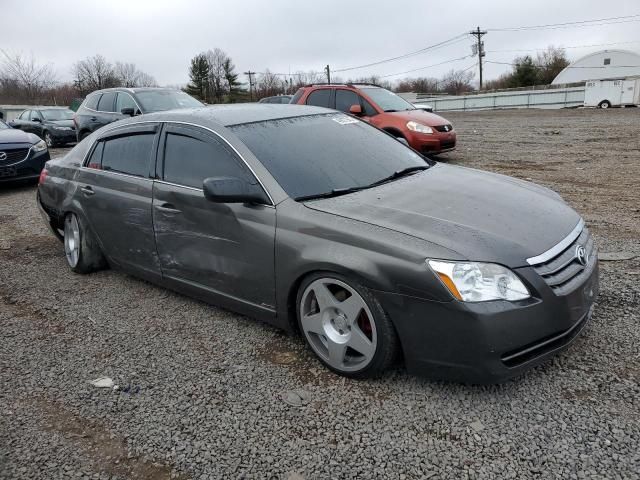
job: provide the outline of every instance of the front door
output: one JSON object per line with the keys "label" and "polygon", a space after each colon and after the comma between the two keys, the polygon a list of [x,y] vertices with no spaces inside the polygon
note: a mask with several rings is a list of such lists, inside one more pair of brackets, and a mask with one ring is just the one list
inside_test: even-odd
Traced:
{"label": "front door", "polygon": [[217,295],[221,295],[261,309],[271,310],[275,309],[274,254],[276,210],[272,205],[253,205],[214,203],[205,198],[202,189],[204,178],[222,176],[240,177],[255,182],[255,178],[237,154],[216,134],[203,128],[168,123],[164,129],[159,148],[158,180],[154,182],[153,201],[153,220],[157,246],[163,277]]}
{"label": "front door", "polygon": [[153,182],[150,176],[150,171],[155,168],[155,155],[159,126],[155,124],[146,124],[138,126],[118,129],[110,132],[96,143],[88,158],[84,168],[80,169],[77,177],[78,187],[78,195],[82,197],[81,203],[92,229],[97,236],[104,252],[110,260],[122,266],[134,269],[141,275],[151,277],[159,277],[160,270],[156,252],[152,221],[152,196]]}

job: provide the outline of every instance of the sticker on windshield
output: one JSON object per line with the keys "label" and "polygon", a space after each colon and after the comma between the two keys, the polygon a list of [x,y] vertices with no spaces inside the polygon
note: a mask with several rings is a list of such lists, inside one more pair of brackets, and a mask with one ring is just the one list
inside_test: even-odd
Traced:
{"label": "sticker on windshield", "polygon": [[358,123],[358,120],[352,117],[350,117],[346,115],[338,115],[331,119],[332,120],[342,125],[352,124],[354,123]]}

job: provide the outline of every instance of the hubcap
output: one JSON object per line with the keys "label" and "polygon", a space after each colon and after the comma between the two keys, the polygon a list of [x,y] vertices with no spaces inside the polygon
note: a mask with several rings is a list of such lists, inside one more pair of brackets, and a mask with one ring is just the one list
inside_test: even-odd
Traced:
{"label": "hubcap", "polygon": [[372,360],[376,352],[377,338],[375,324],[370,310],[363,298],[349,285],[336,279],[322,278],[311,283],[303,293],[300,306],[300,315],[303,332],[315,353],[333,368],[348,372],[358,371],[366,367]]}
{"label": "hubcap", "polygon": [[69,264],[72,268],[76,267],[79,259],[80,247],[80,233],[76,215],[70,214],[65,218],[64,229],[64,244],[66,257]]}
{"label": "hubcap", "polygon": [[48,132],[45,136],[45,141],[48,147],[49,145],[49,147],[53,146],[53,143],[51,135]]}

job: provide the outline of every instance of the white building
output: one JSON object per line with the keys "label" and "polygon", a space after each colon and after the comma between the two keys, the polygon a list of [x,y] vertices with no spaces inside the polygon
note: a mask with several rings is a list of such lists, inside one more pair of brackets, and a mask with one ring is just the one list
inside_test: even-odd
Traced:
{"label": "white building", "polygon": [[640,54],[625,50],[603,50],[585,56],[577,60],[561,71],[552,82],[552,84],[564,84],[581,82],[585,82],[589,80],[596,80],[640,76]]}

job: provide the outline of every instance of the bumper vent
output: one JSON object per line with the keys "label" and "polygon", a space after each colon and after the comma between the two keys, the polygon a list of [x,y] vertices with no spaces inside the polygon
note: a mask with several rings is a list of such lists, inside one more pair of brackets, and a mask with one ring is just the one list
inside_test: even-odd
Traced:
{"label": "bumper vent", "polygon": [[591,272],[597,257],[597,250],[593,238],[585,226],[576,238],[558,253],[543,262],[532,265],[534,269],[544,280],[548,284],[557,296],[565,295],[569,293],[582,283]]}
{"label": "bumper vent", "polygon": [[0,166],[5,166],[20,162],[26,159],[29,152],[29,148],[21,148],[17,149],[0,149]]}

